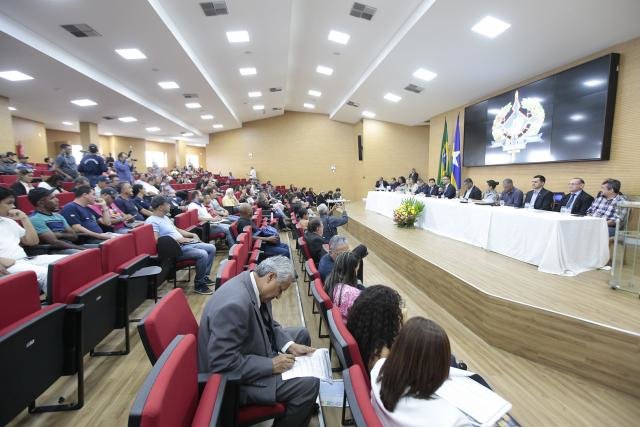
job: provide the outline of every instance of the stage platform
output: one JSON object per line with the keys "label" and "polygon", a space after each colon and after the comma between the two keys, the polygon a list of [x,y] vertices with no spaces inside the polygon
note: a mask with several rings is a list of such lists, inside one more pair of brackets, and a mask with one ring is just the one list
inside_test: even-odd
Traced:
{"label": "stage platform", "polygon": [[440,236],[421,229],[403,229],[396,227],[392,220],[379,214],[365,210],[362,201],[347,205],[349,217],[348,231],[425,292],[431,298],[489,344],[540,363],[601,383],[640,398],[640,300],[637,295],[610,289],[608,284],[610,271],[590,271],[574,277],[564,277],[538,272],[536,267],[474,246]]}

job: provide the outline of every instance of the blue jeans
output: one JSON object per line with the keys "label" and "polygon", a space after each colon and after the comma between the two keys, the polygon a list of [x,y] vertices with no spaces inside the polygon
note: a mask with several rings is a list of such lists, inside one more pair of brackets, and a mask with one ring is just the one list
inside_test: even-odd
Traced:
{"label": "blue jeans", "polygon": [[224,233],[226,241],[229,247],[233,246],[236,242],[232,235],[230,231],[230,225],[228,224],[221,224],[213,225],[213,223],[210,227],[210,234],[213,235],[219,233]]}
{"label": "blue jeans", "polygon": [[278,255],[287,256],[285,257],[290,258],[290,253],[288,245],[283,243],[276,244],[266,243],[263,242],[261,248],[263,251],[265,259],[266,258]]}
{"label": "blue jeans", "polygon": [[195,243],[187,244],[182,246],[182,255],[177,258],[178,261],[188,259],[192,259],[196,260],[196,275],[194,281],[194,285],[196,288],[204,286],[207,279],[206,278],[211,270],[215,255],[215,246],[211,244],[199,242],[201,243]]}

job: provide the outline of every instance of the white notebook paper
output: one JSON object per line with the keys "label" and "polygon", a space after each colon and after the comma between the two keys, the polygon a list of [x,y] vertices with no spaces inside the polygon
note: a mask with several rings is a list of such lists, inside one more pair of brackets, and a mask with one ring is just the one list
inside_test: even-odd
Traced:
{"label": "white notebook paper", "polygon": [[281,374],[283,380],[300,377],[316,377],[323,381],[332,382],[332,372],[328,349],[322,348],[314,351],[311,355],[305,356],[300,356],[296,357],[293,367]]}

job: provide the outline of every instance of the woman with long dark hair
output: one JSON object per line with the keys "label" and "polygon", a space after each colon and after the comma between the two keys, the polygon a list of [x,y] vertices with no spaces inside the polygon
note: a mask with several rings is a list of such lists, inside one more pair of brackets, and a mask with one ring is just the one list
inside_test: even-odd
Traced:
{"label": "woman with long dark hair", "polygon": [[445,331],[435,322],[422,317],[415,317],[406,322],[392,346],[386,359],[382,358],[376,362],[371,372],[372,396],[373,405],[383,424],[405,427],[446,427],[471,426],[470,421],[453,405],[435,394],[436,390],[448,379],[451,353],[449,340]]}
{"label": "woman with long dark hair", "polygon": [[326,292],[332,300],[334,306],[338,308],[341,313],[344,320],[347,320],[347,314],[358,297],[362,293],[358,286],[356,274],[360,261],[358,257],[351,252],[347,251],[339,254],[335,261],[334,267],[329,275],[326,279],[324,286]]}

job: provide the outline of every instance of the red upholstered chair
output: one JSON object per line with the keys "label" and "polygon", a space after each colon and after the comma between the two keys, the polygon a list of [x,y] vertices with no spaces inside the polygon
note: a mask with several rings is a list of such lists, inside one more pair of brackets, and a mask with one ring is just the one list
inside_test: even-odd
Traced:
{"label": "red upholstered chair", "polygon": [[168,346],[145,380],[144,384],[137,395],[129,415],[129,426],[152,427],[175,426],[216,426],[220,424],[221,410],[226,381],[222,375],[214,374],[207,381],[202,397],[199,394],[197,363],[197,349],[196,340],[193,335],[177,335]]}
{"label": "red upholstered chair", "polygon": [[17,175],[0,175],[0,183],[6,184],[9,186],[16,182],[17,180]]}
{"label": "red upholstered chair", "polygon": [[[332,344],[336,351],[336,354],[343,368],[347,368],[356,365],[360,366],[363,372],[368,372],[366,366],[363,362],[357,343],[347,328],[337,307],[333,307],[327,312],[327,317],[330,333],[330,337]],[[370,387],[370,380],[368,376],[366,378],[367,386]]]}
{"label": "red upholstered chair", "polygon": [[252,236],[251,232],[247,232],[246,229],[251,227],[247,226],[244,232],[240,234],[237,238],[237,242],[245,245],[247,252],[247,257],[245,265],[253,264],[257,264],[260,255],[260,251],[259,247],[255,248],[252,243]]}
{"label": "red upholstered chair", "polygon": [[308,296],[311,296],[311,292],[312,282],[317,279],[320,279],[320,275],[316,267],[314,260],[310,258],[305,261],[305,280],[308,281]]}
{"label": "red upholstered chair", "polygon": [[144,317],[138,324],[137,328],[147,355],[152,364],[155,364],[158,358],[173,339],[178,335],[185,335],[192,334],[197,337],[198,331],[198,325],[182,289],[173,289],[164,296]]}
{"label": "red upholstered chair", "polygon": [[249,225],[248,225],[244,227],[243,232],[249,235],[250,239],[249,244],[249,248],[252,248],[252,250],[259,249],[261,248],[262,242],[261,240],[254,239],[253,236],[253,231],[251,226]]}
{"label": "red upholstered chair", "polygon": [[303,265],[307,260],[312,259],[308,246],[304,237],[300,237],[302,238],[298,238],[298,244],[301,250],[302,255],[301,260],[301,265]]}
{"label": "red upholstered chair", "polygon": [[234,259],[228,259],[221,262],[218,268],[216,276],[216,283],[215,288],[217,289],[224,284],[224,283],[237,275],[237,271],[236,262]]}
{"label": "red upholstered chair", "polygon": [[135,250],[137,255],[147,254],[151,256],[157,256],[157,245],[153,231],[153,227],[150,223],[142,226],[137,227],[131,230],[130,234],[134,236],[135,242]]}
{"label": "red upholstered chair", "polygon": [[[84,304],[81,320],[82,342],[82,355],[88,352],[93,356],[122,355],[129,353],[130,346],[128,329],[129,325],[125,302],[124,291],[119,283],[117,274],[111,272],[103,273],[100,248],[85,250],[63,258],[54,263],[49,265],[47,289],[47,299],[48,303]],[[94,348],[113,330],[123,328],[125,343],[125,350],[105,352],[95,352]]]}
{"label": "red upholstered chair", "polygon": [[29,215],[34,212],[35,208],[28,199],[28,195],[20,195],[15,198],[15,200],[16,208],[20,210],[26,214]]}
{"label": "red upholstered chair", "polygon": [[376,412],[371,402],[370,388],[365,377],[368,377],[359,366],[355,365],[343,371],[343,377],[345,393],[347,398],[354,422],[357,427],[382,427],[383,425]]}
{"label": "red upholstered chair", "polygon": [[236,239],[239,233],[237,221],[234,221],[230,226],[230,231],[233,238]]}
{"label": "red upholstered chair", "polygon": [[[31,272],[22,272],[0,277],[0,425],[5,425],[28,406],[31,413],[80,409],[83,405],[83,373],[81,367],[82,356],[79,351],[79,335],[74,333],[71,324],[76,322],[81,307],[52,304],[41,308],[39,296],[39,289],[35,273]],[[60,377],[77,373],[78,387],[77,402],[65,404],[39,407],[35,406],[36,399]],[[75,368],[80,361],[80,369]]]}
{"label": "red upholstered chair", "polygon": [[327,311],[333,308],[332,300],[326,292],[325,292],[322,280],[319,278],[313,279],[313,285],[311,288],[312,295],[314,300],[314,304],[312,308],[313,314],[320,314],[321,318],[319,323],[318,334],[318,338],[329,338],[330,334],[322,334],[322,320],[326,323],[328,322],[327,317]]}
{"label": "red upholstered chair", "polygon": [[[138,328],[144,346],[151,363],[155,364],[166,347],[177,334],[184,333],[194,334],[197,339],[197,322],[187,303],[181,290],[177,289],[172,291],[153,307],[147,315],[142,319],[141,324]],[[285,411],[285,406],[279,402],[274,405],[247,405],[239,408],[236,415],[236,425],[247,425],[252,424],[282,415]]]}
{"label": "red upholstered chair", "polygon": [[176,227],[187,231],[190,226],[190,216],[188,212],[184,212],[175,216],[174,221],[174,223]]}
{"label": "red upholstered chair", "polygon": [[75,197],[73,192],[65,192],[55,195],[58,200],[60,209],[64,207],[67,204],[73,201],[74,201]]}
{"label": "red upholstered chair", "polygon": [[72,181],[66,181],[61,183],[61,187],[66,191],[71,193],[74,187],[74,182]]}

